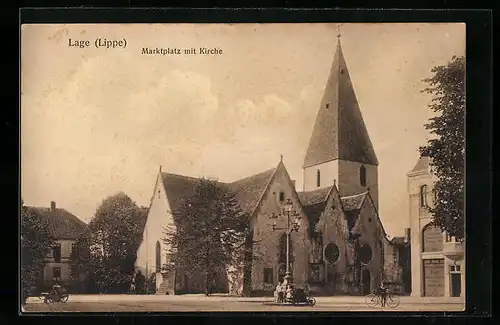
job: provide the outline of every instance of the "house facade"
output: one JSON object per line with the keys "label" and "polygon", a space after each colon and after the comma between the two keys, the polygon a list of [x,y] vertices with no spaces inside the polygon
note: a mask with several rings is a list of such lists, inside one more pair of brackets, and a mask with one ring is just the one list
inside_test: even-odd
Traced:
{"label": "house facade", "polygon": [[79,235],[83,233],[87,226],[84,222],[67,210],[56,207],[56,203],[52,201],[49,208],[43,207],[27,207],[28,211],[36,214],[45,219],[47,223],[50,235],[54,238],[55,245],[47,255],[42,274],[38,284],[38,289],[41,290],[49,288],[57,282],[64,285],[72,292],[80,292],[85,290],[82,284],[84,279],[84,275],[80,275],[76,272],[75,261],[75,257],[78,252],[76,245],[76,241]]}
{"label": "house facade", "polygon": [[[295,284],[310,284],[312,292],[328,294],[342,293],[365,294],[373,291],[383,281],[385,250],[395,245],[388,240],[378,213],[378,161],[361,114],[339,39],[330,72],[304,160],[303,169],[303,189],[298,191],[281,158],[276,167],[261,173],[228,183],[218,183],[234,193],[242,209],[250,216],[249,223],[252,250],[259,258],[251,263],[247,263],[241,273],[221,275],[217,288],[237,294],[252,294],[259,295],[272,294],[277,283],[282,280],[286,270],[286,237],[283,229],[286,225],[285,202],[290,201],[294,212],[301,220],[301,227],[290,235],[291,269]],[[157,294],[174,294],[182,292],[195,292],[201,290],[197,274],[183,274],[180,269],[166,276],[161,274],[162,265],[169,265],[163,240],[165,226],[176,226],[171,214],[181,203],[183,198],[192,194],[199,179],[163,172],[160,167],[141,244],[135,266],[147,274],[156,273]]]}
{"label": "house facade", "polygon": [[428,207],[432,205],[435,199],[435,193],[433,189],[436,178],[430,167],[428,157],[421,157],[413,169],[408,175],[409,206],[411,234],[411,272],[412,276],[411,287],[411,295],[421,297],[439,296],[444,297],[465,297],[465,254],[463,242],[458,242],[439,228],[432,225]]}

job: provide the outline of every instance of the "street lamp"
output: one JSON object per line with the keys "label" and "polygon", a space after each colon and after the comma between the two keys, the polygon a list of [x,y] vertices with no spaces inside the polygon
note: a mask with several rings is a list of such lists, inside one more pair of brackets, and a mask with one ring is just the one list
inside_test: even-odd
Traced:
{"label": "street lamp", "polygon": [[[286,235],[286,273],[284,279],[286,279],[288,283],[293,283],[293,279],[290,268],[290,236],[293,231],[297,232],[300,228],[301,217],[294,209],[293,211],[293,206],[291,200],[287,198],[283,212],[287,218],[287,224],[286,228],[277,228],[275,220],[272,225],[272,231],[280,230],[284,230]],[[278,217],[274,214],[270,218],[276,219]],[[295,217],[291,222],[290,217]]]}

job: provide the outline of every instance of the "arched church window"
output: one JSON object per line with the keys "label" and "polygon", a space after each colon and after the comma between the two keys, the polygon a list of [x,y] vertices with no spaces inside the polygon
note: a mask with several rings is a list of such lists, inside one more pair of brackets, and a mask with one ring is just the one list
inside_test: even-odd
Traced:
{"label": "arched church window", "polygon": [[337,262],[339,258],[340,254],[340,252],[338,247],[335,243],[331,242],[333,243],[329,243],[325,248],[324,252],[325,258],[328,263],[333,264]]}
{"label": "arched church window", "polygon": [[161,268],[161,246],[159,241],[157,241],[156,244],[156,272],[160,272]]}
{"label": "arched church window", "polygon": [[320,187],[321,181],[321,174],[319,168],[317,171],[317,187]]}
{"label": "arched church window", "polygon": [[428,186],[426,185],[422,185],[420,188],[420,207],[427,207],[427,200]]}
{"label": "arched church window", "polygon": [[367,244],[363,244],[359,249],[358,254],[359,260],[364,264],[368,264],[372,258],[372,254],[373,254],[371,247]]}
{"label": "arched church window", "polygon": [[361,166],[360,169],[360,183],[362,187],[366,186],[366,168],[363,166]]}

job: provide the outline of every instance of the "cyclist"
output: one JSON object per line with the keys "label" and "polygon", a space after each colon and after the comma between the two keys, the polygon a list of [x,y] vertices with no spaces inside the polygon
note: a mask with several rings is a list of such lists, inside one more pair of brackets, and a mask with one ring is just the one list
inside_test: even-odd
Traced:
{"label": "cyclist", "polygon": [[381,282],[381,285],[377,290],[376,294],[380,296],[381,300],[381,303],[382,307],[385,307],[387,299],[388,293],[388,288],[384,286],[384,284],[385,283]]}
{"label": "cyclist", "polygon": [[62,287],[58,283],[57,281],[56,281],[52,288],[53,295],[56,297],[56,300],[60,300]]}

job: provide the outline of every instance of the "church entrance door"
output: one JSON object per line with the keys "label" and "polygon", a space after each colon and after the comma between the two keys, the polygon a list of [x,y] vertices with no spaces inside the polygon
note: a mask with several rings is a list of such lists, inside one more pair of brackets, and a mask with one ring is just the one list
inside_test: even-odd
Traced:
{"label": "church entrance door", "polygon": [[362,273],[362,284],[361,286],[362,294],[366,295],[370,293],[371,289],[371,279],[370,272],[368,269],[364,269]]}

